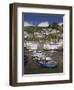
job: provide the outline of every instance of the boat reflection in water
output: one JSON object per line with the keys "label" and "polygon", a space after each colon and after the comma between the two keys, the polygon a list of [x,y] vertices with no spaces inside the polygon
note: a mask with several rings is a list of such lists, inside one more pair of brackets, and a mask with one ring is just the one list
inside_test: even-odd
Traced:
{"label": "boat reflection in water", "polygon": [[[56,60],[51,60],[53,59],[49,56],[47,56],[45,52],[40,50],[35,50],[37,51],[33,51],[32,56],[34,62],[41,67],[53,68],[54,67],[58,66],[58,62],[54,61]],[[51,51],[51,53],[52,53],[52,52]]]}

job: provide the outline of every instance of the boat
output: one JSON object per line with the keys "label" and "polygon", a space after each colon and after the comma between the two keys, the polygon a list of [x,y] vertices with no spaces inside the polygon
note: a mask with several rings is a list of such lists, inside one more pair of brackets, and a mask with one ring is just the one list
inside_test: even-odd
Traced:
{"label": "boat", "polygon": [[39,60],[35,61],[38,63],[40,67],[42,67],[53,68],[58,66],[58,63],[57,62],[52,60],[50,61],[44,61],[46,62],[42,61],[37,61]]}
{"label": "boat", "polygon": [[39,66],[42,67],[50,68],[54,68],[54,67],[58,66],[58,64],[54,59],[53,61],[51,57],[47,57],[45,54],[45,52],[38,50],[40,51],[34,51],[32,55],[33,61],[35,63]]}

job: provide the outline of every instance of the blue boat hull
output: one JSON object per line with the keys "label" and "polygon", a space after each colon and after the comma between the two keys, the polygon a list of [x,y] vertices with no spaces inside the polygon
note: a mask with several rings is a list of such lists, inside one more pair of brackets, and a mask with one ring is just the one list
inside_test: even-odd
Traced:
{"label": "blue boat hull", "polygon": [[[37,60],[36,62],[40,67],[53,68],[58,66],[58,63],[53,61],[52,63],[43,63]],[[48,62],[50,62],[49,60]]]}

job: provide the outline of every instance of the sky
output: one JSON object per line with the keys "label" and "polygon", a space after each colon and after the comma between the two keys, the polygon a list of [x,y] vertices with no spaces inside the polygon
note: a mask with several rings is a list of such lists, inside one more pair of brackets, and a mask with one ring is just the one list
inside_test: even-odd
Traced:
{"label": "sky", "polygon": [[49,24],[54,23],[63,23],[63,15],[57,15],[45,14],[41,15],[43,14],[34,14],[30,13],[28,14],[23,14],[24,18],[24,23],[26,21],[34,25],[37,25],[42,22],[46,22],[46,20]]}

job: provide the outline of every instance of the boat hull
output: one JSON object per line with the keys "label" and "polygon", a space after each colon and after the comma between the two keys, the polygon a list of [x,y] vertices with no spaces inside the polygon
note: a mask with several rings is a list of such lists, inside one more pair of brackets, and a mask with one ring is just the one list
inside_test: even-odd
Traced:
{"label": "boat hull", "polygon": [[50,61],[43,63],[45,62],[41,61],[36,60],[36,62],[40,67],[53,68],[58,66],[58,63],[55,61]]}

